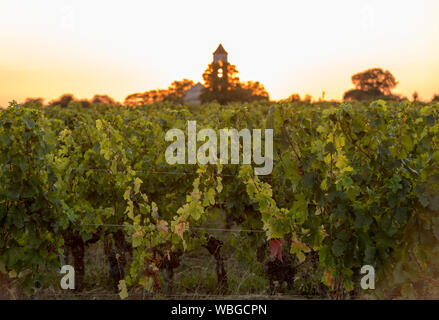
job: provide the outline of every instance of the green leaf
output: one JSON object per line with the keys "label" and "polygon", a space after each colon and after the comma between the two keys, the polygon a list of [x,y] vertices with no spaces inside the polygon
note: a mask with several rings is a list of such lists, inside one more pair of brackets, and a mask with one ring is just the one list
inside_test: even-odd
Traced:
{"label": "green leaf", "polygon": [[303,224],[306,220],[308,212],[308,201],[305,194],[298,194],[295,196],[295,200],[291,209],[290,212],[293,216],[298,224]]}
{"label": "green leaf", "polygon": [[432,219],[433,227],[433,231],[435,236],[438,242],[439,240],[439,217],[433,217]]}
{"label": "green leaf", "polygon": [[364,261],[365,263],[370,265],[374,265],[375,255],[376,250],[375,247],[367,247],[365,251],[365,256]]}
{"label": "green leaf", "polygon": [[314,185],[314,181],[315,173],[313,172],[308,172],[304,174],[302,178],[302,184],[304,188],[310,188]]}
{"label": "green leaf", "polygon": [[23,116],[23,121],[27,128],[30,129],[34,129],[35,127],[35,121],[32,119],[28,118],[25,116],[24,118]]}
{"label": "green leaf", "polygon": [[395,218],[398,223],[402,223],[406,222],[408,216],[408,212],[407,208],[397,208],[396,211]]}
{"label": "green leaf", "polygon": [[337,152],[337,150],[334,144],[332,143],[334,142],[328,142],[330,143],[326,144],[325,148],[325,152],[329,152],[329,153],[333,154]]}
{"label": "green leaf", "polygon": [[214,188],[210,188],[206,194],[205,195],[210,205],[215,205],[215,190]]}
{"label": "green leaf", "polygon": [[361,212],[362,213],[360,213],[356,215],[355,224],[354,222],[355,227],[359,229],[366,225],[370,225],[373,221],[373,218]]}
{"label": "green leaf", "polygon": [[99,118],[97,121],[96,119],[96,127],[99,131],[102,130],[102,122]]}
{"label": "green leaf", "polygon": [[140,185],[144,182],[142,180],[137,177],[136,178],[134,182],[134,191],[136,194],[139,193],[140,189]]}
{"label": "green leaf", "polygon": [[7,272],[5,264],[3,263],[4,262],[0,260],[0,272],[4,274],[7,274]]}
{"label": "green leaf", "polygon": [[335,257],[339,257],[342,256],[346,248],[346,244],[342,240],[338,239],[334,241],[332,245],[332,252]]}
{"label": "green leaf", "polygon": [[21,184],[15,183],[11,185],[7,194],[8,199],[13,200],[17,200],[20,198],[21,190]]}

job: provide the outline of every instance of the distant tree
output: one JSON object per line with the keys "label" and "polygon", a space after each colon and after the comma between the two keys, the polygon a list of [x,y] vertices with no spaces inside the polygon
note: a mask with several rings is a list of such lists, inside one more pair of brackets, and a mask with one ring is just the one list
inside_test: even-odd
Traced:
{"label": "distant tree", "polygon": [[135,106],[147,104],[151,104],[155,102],[166,101],[170,101],[176,103],[182,103],[186,92],[188,90],[194,85],[194,81],[187,79],[172,82],[170,86],[166,89],[157,89],[151,90],[141,93],[134,93],[127,96],[124,101],[124,105],[131,106]]}
{"label": "distant tree", "polygon": [[168,88],[168,92],[165,98],[163,99],[166,101],[171,101],[175,103],[183,103],[183,99],[187,91],[194,85],[194,81],[188,79],[184,79],[180,81],[175,81],[171,83],[171,84]]}
{"label": "distant tree", "polygon": [[252,95],[257,96],[268,98],[269,98],[269,95],[263,84],[258,81],[248,81],[244,82],[241,82],[241,86],[245,89],[251,91]]}
{"label": "distant tree", "polygon": [[168,94],[168,90],[164,89],[156,89],[148,91],[146,96],[147,96],[149,103],[152,103],[161,101],[165,100],[165,99]]}
{"label": "distant tree", "polygon": [[124,101],[124,105],[133,106],[144,104],[144,94],[146,93],[135,93],[127,96]]}
{"label": "distant tree", "polygon": [[149,104],[156,102],[164,101],[165,99],[168,95],[168,90],[164,89],[153,89],[155,90],[151,90],[141,93],[136,93],[128,95],[125,99],[124,104],[129,106],[133,106]]}
{"label": "distant tree", "polygon": [[117,105],[118,103],[111,97],[107,95],[102,95],[96,94],[98,95],[94,95],[90,102],[93,103],[101,103],[109,105]]}
{"label": "distant tree", "polygon": [[435,94],[432,99],[432,102],[439,102],[439,94]]}
{"label": "distant tree", "polygon": [[352,81],[355,87],[356,88],[345,92],[343,99],[346,100],[365,100],[383,98],[393,98],[397,96],[392,96],[391,91],[398,83],[392,74],[388,71],[384,71],[379,68],[373,68],[356,74],[352,76]]}
{"label": "distant tree", "polygon": [[87,108],[89,108],[91,104],[90,101],[86,99],[83,99],[79,101],[82,107]]}
{"label": "distant tree", "polygon": [[[58,105],[62,108],[67,108],[71,102],[76,102],[76,104],[81,106],[87,108],[93,103],[101,103],[109,105],[116,105],[118,104],[114,99],[107,95],[100,95],[98,94],[93,96],[93,98],[89,100],[85,99],[79,100],[79,101],[71,94],[65,94],[60,97],[50,102],[49,101],[49,106],[54,106]],[[71,106],[75,105],[75,104],[71,104]]]}
{"label": "distant tree", "polygon": [[417,92],[415,91],[412,95],[413,101],[417,101],[419,96]]}
{"label": "distant tree", "polygon": [[308,94],[307,93],[304,97],[303,101],[307,102],[311,102],[312,100],[312,96]]}
{"label": "distant tree", "polygon": [[25,102],[22,104],[26,107],[33,107],[37,106],[40,107],[44,105],[44,99],[42,98],[26,98]]}
{"label": "distant tree", "polygon": [[359,101],[366,100],[371,100],[380,98],[384,97],[384,96],[381,91],[375,89],[366,91],[358,89],[353,89],[346,92],[345,93],[343,97],[344,100],[355,100]]}
{"label": "distant tree", "polygon": [[67,107],[70,102],[75,100],[73,95],[71,94],[64,94],[57,99],[50,102],[49,105],[50,106],[54,106],[58,105],[62,108],[67,108]]}
{"label": "distant tree", "polygon": [[352,81],[356,88],[364,91],[377,90],[381,92],[385,95],[390,95],[391,91],[398,83],[395,79],[393,75],[388,71],[384,71],[379,68],[373,68],[356,74],[352,76]]}
{"label": "distant tree", "polygon": [[297,93],[293,93],[295,94],[290,95],[289,100],[292,102],[297,102],[301,101],[300,95]]}
{"label": "distant tree", "polygon": [[247,102],[256,101],[269,100],[269,95],[264,86],[260,82],[256,81],[248,81],[239,83],[236,87],[231,90],[235,92],[234,99],[236,101]]}

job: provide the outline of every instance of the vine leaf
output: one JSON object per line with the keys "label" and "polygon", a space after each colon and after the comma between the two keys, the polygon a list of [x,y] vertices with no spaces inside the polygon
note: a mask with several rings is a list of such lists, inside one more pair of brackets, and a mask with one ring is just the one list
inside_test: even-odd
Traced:
{"label": "vine leaf", "polygon": [[334,280],[333,273],[331,271],[327,270],[325,270],[322,279],[324,284],[329,287],[333,288],[334,284]]}
{"label": "vine leaf", "polygon": [[185,221],[181,220],[174,226],[174,232],[178,235],[184,240],[183,238],[183,234],[186,230],[187,224]]}
{"label": "vine leaf", "polygon": [[166,236],[168,233],[168,225],[167,221],[163,220],[160,220],[158,228],[163,231]]}
{"label": "vine leaf", "polygon": [[136,178],[134,182],[134,192],[137,193],[140,191],[140,186],[143,182],[142,180],[137,177]]}
{"label": "vine leaf", "polygon": [[439,217],[434,217],[433,219],[432,217],[433,227],[433,232],[437,240],[439,241]]}
{"label": "vine leaf", "polygon": [[339,257],[343,255],[344,251],[345,251],[346,245],[342,240],[338,239],[337,239],[333,242],[332,249],[332,253],[333,253],[335,257]]}
{"label": "vine leaf", "polygon": [[126,284],[125,280],[120,280],[118,286],[119,291],[119,295],[121,299],[126,299],[128,297],[128,293]]}
{"label": "vine leaf", "polygon": [[274,239],[273,238],[270,242],[269,247],[270,245],[270,255],[272,258],[275,257],[280,261],[283,263],[283,257],[282,259],[283,251],[282,247],[283,241],[283,239],[278,240]]}

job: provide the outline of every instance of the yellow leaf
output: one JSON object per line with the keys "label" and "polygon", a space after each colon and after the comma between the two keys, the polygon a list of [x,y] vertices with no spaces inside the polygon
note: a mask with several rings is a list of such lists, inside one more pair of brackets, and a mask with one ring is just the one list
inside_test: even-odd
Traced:
{"label": "yellow leaf", "polygon": [[222,180],[222,178],[221,177],[217,177],[217,185],[216,189],[218,193],[221,193],[223,189]]}
{"label": "yellow leaf", "polygon": [[144,182],[139,178],[137,176],[134,182],[134,192],[137,193],[140,191],[140,185]]}
{"label": "yellow leaf", "polygon": [[151,205],[152,212],[152,216],[156,219],[158,219],[159,218],[158,213],[158,208],[155,202],[152,202]]}
{"label": "yellow leaf", "polygon": [[134,248],[135,248],[141,245],[144,234],[144,232],[145,231],[141,230],[132,235],[132,244]]}
{"label": "yellow leaf", "polygon": [[119,291],[119,295],[121,299],[126,299],[128,296],[128,292],[125,280],[120,280],[118,286]]}
{"label": "yellow leaf", "polygon": [[184,221],[180,220],[174,227],[174,232],[178,235],[184,240],[183,238],[183,234],[186,230],[187,229],[187,225],[188,223]]}
{"label": "yellow leaf", "polygon": [[333,281],[333,276],[331,271],[325,270],[323,275],[323,279],[322,279],[324,284],[329,287],[332,287]]}
{"label": "yellow leaf", "polygon": [[163,231],[166,236],[168,233],[168,223],[164,220],[160,220],[159,223],[158,228]]}
{"label": "yellow leaf", "polygon": [[134,207],[133,206],[133,202],[130,200],[128,200],[128,205],[125,211],[130,219],[134,219],[134,215],[133,211]]}
{"label": "yellow leaf", "polygon": [[100,130],[102,129],[102,122],[99,118],[97,121],[96,119],[96,127],[99,131]]}
{"label": "yellow leaf", "polygon": [[299,261],[299,263],[303,263],[304,262],[306,258],[305,254],[301,251],[300,251],[296,253],[296,255]]}
{"label": "yellow leaf", "polygon": [[124,200],[129,200],[130,198],[131,187],[128,187],[125,192],[123,196]]}

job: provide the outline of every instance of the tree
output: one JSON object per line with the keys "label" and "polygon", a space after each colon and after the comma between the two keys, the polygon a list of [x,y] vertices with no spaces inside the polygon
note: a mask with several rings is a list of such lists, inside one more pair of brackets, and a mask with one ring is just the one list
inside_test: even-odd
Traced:
{"label": "tree", "polygon": [[42,98],[26,98],[25,102],[23,104],[24,106],[29,107],[40,107],[44,105],[44,99]]}
{"label": "tree", "polygon": [[234,90],[235,92],[234,99],[235,101],[248,102],[254,101],[269,100],[269,95],[264,86],[260,82],[256,81],[249,81],[245,82],[240,82]]}
{"label": "tree", "polygon": [[419,96],[417,92],[416,91],[412,94],[413,100],[413,101],[417,101]]}
{"label": "tree", "polygon": [[151,90],[141,93],[134,93],[127,96],[124,101],[124,105],[133,106],[151,104],[155,102],[166,101],[170,101],[176,103],[183,103],[183,99],[187,90],[189,90],[194,84],[193,80],[186,79],[181,80],[172,82],[170,86],[166,89],[157,89]]}
{"label": "tree", "polygon": [[91,100],[91,103],[101,103],[109,105],[117,105],[118,103],[111,97],[107,95],[100,95],[97,94],[96,96],[95,94]]}
{"label": "tree", "polygon": [[355,87],[356,88],[345,92],[344,96],[344,100],[362,100],[375,99],[385,97],[393,97],[391,91],[398,83],[393,75],[388,71],[384,71],[379,68],[373,68],[356,74],[352,76],[352,81]]}
{"label": "tree", "polygon": [[310,94],[306,94],[304,97],[303,101],[311,103],[312,99],[312,96]]}
{"label": "tree", "polygon": [[124,101],[124,105],[131,106],[133,106],[145,104],[144,93],[135,93],[127,96]]}
{"label": "tree", "polygon": [[80,102],[82,107],[85,108],[89,108],[91,104],[89,100],[85,99],[83,99],[78,102]]}
{"label": "tree", "polygon": [[289,100],[292,102],[300,102],[301,100],[300,95],[297,93],[293,93],[295,94],[290,95]]}
{"label": "tree", "polygon": [[366,91],[358,89],[353,89],[344,93],[343,99],[346,100],[355,100],[359,101],[366,100],[372,100],[376,99],[384,97],[383,96],[383,95],[380,91],[375,89],[373,90]]}
{"label": "tree", "polygon": [[111,97],[107,95],[99,95],[99,94],[92,96],[94,97],[90,100],[84,99],[78,101],[72,94],[64,94],[60,97],[48,103],[49,106],[54,106],[58,105],[62,108],[66,108],[69,106],[70,102],[75,102],[79,103],[82,107],[86,108],[90,107],[91,104],[96,103],[102,103],[108,105],[117,105],[118,103]]}
{"label": "tree", "polygon": [[73,95],[71,94],[64,94],[61,96],[56,100],[51,101],[49,104],[49,106],[53,106],[58,105],[62,108],[67,108],[67,107],[70,102],[75,100]]}
{"label": "tree", "polygon": [[439,102],[439,94],[435,94],[432,99],[432,102]]}
{"label": "tree", "polygon": [[180,81],[175,81],[171,83],[171,84],[168,88],[168,92],[165,98],[163,99],[166,101],[171,101],[175,103],[183,103],[183,99],[187,91],[194,85],[194,81],[188,79],[184,79]]}
{"label": "tree", "polygon": [[352,76],[352,81],[356,88],[357,89],[365,91],[376,90],[380,91],[383,95],[390,95],[392,90],[398,83],[395,79],[393,75],[388,71],[384,71],[379,68],[373,68],[356,74]]}
{"label": "tree", "polygon": [[124,104],[130,106],[142,105],[149,104],[156,102],[164,101],[165,99],[168,95],[168,90],[164,89],[153,89],[155,90],[150,90],[143,93],[135,93],[130,95],[125,98]]}

